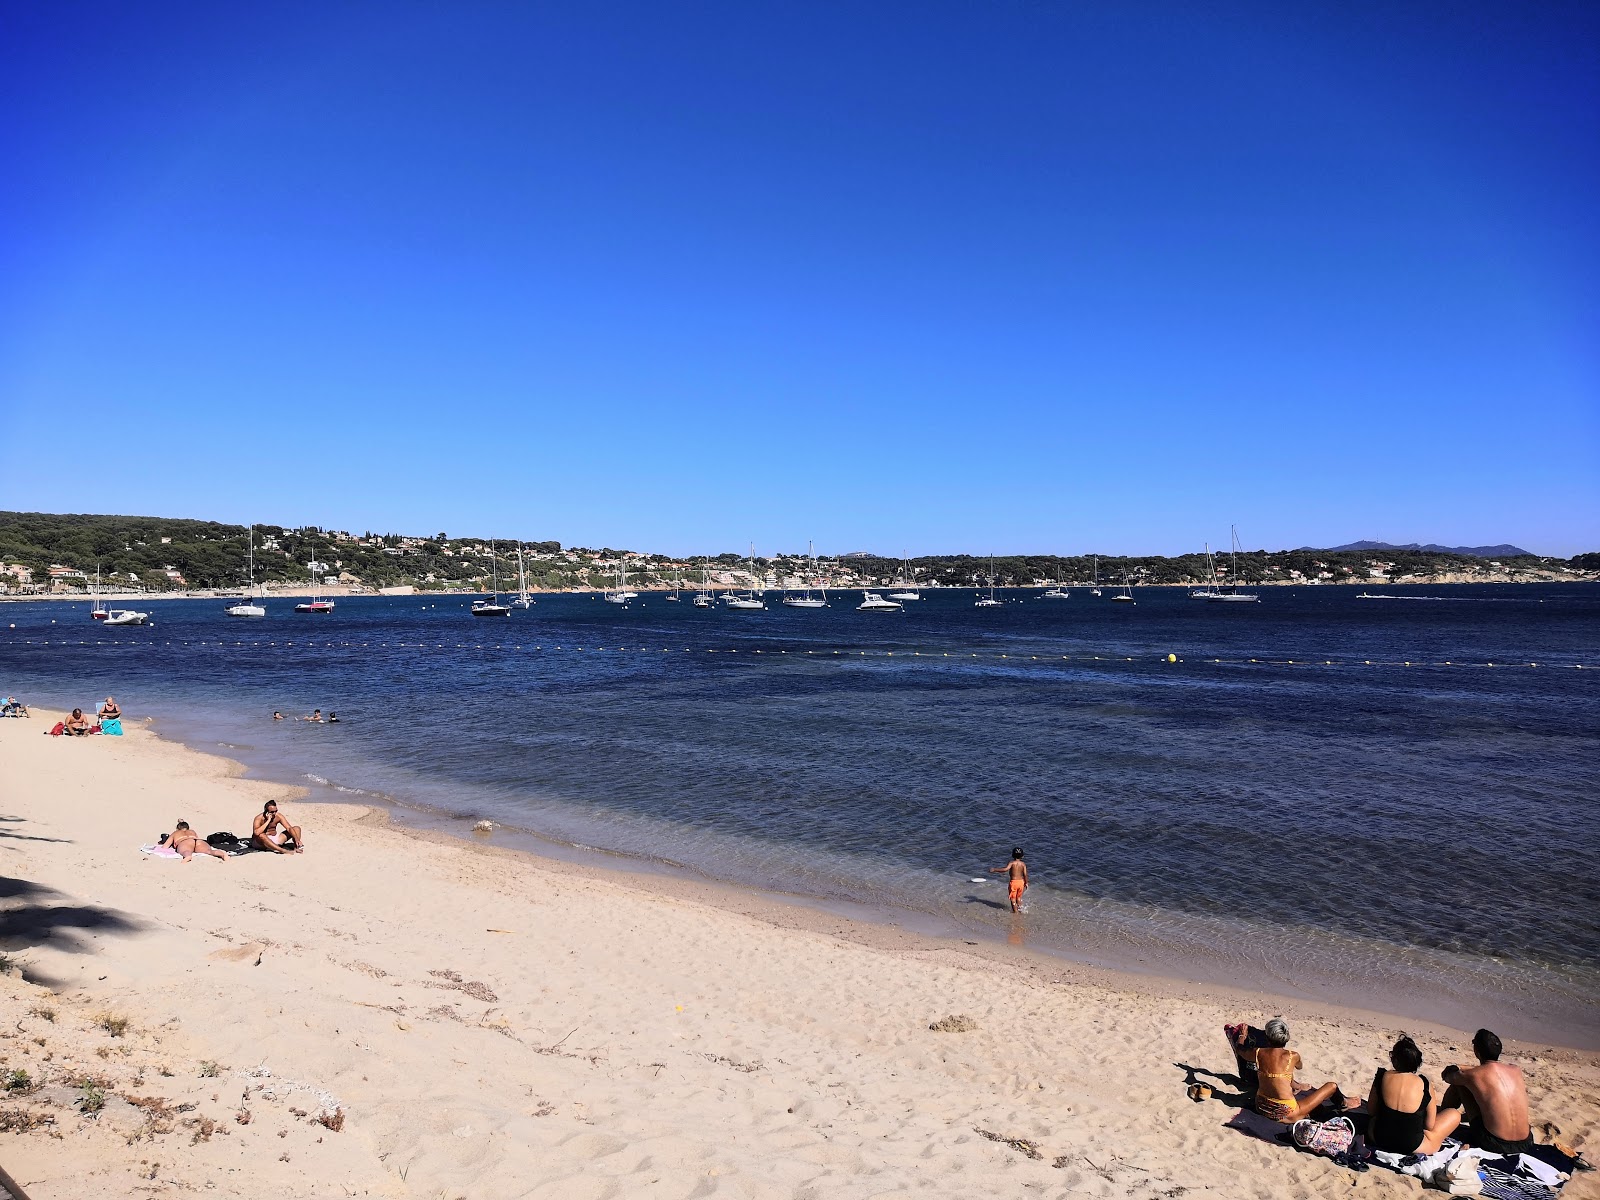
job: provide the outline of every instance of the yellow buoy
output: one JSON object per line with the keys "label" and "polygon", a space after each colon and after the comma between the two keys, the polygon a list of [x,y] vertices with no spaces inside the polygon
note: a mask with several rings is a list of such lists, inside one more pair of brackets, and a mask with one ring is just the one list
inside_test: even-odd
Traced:
{"label": "yellow buoy", "polygon": [[1170,663],[1175,663],[1177,660],[1176,655],[1170,652],[1167,656],[1167,661]]}

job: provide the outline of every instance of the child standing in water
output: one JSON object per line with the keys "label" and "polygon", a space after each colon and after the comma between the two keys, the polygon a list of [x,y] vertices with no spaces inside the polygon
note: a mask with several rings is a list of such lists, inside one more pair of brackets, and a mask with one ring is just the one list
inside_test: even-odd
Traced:
{"label": "child standing in water", "polygon": [[1021,848],[1013,848],[1011,861],[1005,866],[989,869],[990,874],[1007,873],[1009,877],[1008,886],[1008,894],[1012,913],[1021,912],[1022,897],[1028,885],[1028,873]]}

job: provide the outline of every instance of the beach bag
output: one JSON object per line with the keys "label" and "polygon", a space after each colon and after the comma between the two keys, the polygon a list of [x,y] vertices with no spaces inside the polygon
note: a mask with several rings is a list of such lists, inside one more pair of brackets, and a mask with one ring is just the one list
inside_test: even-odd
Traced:
{"label": "beach bag", "polygon": [[1335,1157],[1348,1151],[1353,1143],[1355,1134],[1354,1125],[1348,1117],[1338,1116],[1324,1122],[1304,1118],[1295,1123],[1291,1130],[1291,1137],[1295,1144],[1303,1149],[1330,1157]]}
{"label": "beach bag", "polygon": [[242,849],[244,844],[240,839],[230,832],[218,832],[211,835],[205,839],[209,845],[216,849],[227,851]]}
{"label": "beach bag", "polygon": [[52,729],[47,732],[49,736],[57,737],[65,735],[65,722],[58,722]]}
{"label": "beach bag", "polygon": [[1435,1170],[1429,1182],[1434,1187],[1440,1189],[1453,1196],[1469,1196],[1482,1194],[1483,1182],[1479,1172],[1479,1162],[1477,1156],[1472,1154],[1463,1154]]}

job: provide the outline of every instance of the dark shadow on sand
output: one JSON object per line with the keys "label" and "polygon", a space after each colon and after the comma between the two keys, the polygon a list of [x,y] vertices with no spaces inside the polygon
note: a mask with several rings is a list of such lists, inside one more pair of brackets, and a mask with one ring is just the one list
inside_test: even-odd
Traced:
{"label": "dark shadow on sand", "polygon": [[[141,923],[118,911],[98,906],[56,902],[72,899],[51,888],[16,878],[0,876],[0,950],[11,955],[47,943],[53,949],[70,953],[93,953],[91,933],[135,933],[141,929]],[[26,978],[46,986],[57,986],[60,982],[31,967],[24,967]]]}
{"label": "dark shadow on sand", "polygon": [[986,906],[996,910],[1006,912],[1010,911],[1009,902],[1003,902],[986,899],[975,895],[970,894],[965,897],[965,902]]}
{"label": "dark shadow on sand", "polygon": [[46,837],[15,832],[4,827],[7,825],[21,823],[27,819],[14,816],[0,816],[0,839],[70,844],[72,839]]}

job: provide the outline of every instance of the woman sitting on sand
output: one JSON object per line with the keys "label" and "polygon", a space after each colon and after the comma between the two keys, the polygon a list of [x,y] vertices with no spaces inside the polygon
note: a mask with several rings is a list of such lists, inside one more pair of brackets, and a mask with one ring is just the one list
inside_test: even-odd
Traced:
{"label": "woman sitting on sand", "polygon": [[1389,1053],[1393,1070],[1378,1069],[1368,1098],[1369,1124],[1365,1138],[1373,1148],[1391,1153],[1431,1155],[1439,1150],[1443,1141],[1455,1131],[1461,1120],[1461,1113],[1458,1109],[1437,1110],[1428,1079],[1418,1073],[1424,1057],[1413,1039],[1403,1035]]}
{"label": "woman sitting on sand", "polygon": [[1254,1107],[1259,1114],[1288,1125],[1306,1116],[1331,1099],[1341,1108],[1349,1107],[1337,1083],[1327,1082],[1308,1092],[1297,1088],[1293,1072],[1304,1065],[1298,1052],[1286,1049],[1290,1034],[1281,1017],[1275,1017],[1264,1026],[1265,1046],[1258,1048],[1242,1048],[1237,1052],[1240,1059],[1255,1066],[1259,1077]]}

